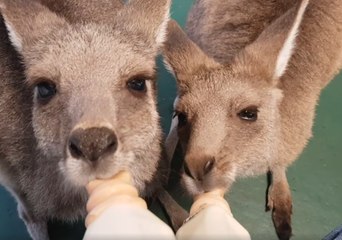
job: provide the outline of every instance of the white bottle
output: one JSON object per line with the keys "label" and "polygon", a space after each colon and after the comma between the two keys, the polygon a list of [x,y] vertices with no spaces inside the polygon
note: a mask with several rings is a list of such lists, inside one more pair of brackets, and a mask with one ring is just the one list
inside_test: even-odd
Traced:
{"label": "white bottle", "polygon": [[110,240],[123,239],[149,240],[153,239],[170,240],[176,240],[175,236],[170,227],[148,210],[144,200],[138,197],[138,193],[131,183],[129,174],[125,173],[120,173],[111,180],[101,181],[96,180],[88,185],[88,191],[90,195],[87,206],[88,214],[86,221],[87,229],[83,240],[89,240],[106,239]]}
{"label": "white bottle", "polygon": [[206,193],[196,198],[194,203],[191,208],[190,213],[190,217],[178,231],[176,235],[177,240],[205,240],[214,239],[237,240],[250,240],[251,238],[247,230],[233,217],[228,204],[223,197],[223,192],[219,190],[210,193]]}

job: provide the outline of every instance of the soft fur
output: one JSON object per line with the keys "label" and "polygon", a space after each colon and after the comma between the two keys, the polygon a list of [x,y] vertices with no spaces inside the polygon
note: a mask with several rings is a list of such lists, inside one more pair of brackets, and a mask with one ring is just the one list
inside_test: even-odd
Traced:
{"label": "soft fur", "polygon": [[[268,208],[272,210],[272,216],[279,239],[289,239],[291,235],[291,218],[292,206],[291,195],[285,172],[287,167],[300,155],[311,136],[315,109],[321,91],[334,77],[340,71],[342,52],[342,5],[339,0],[313,0],[307,1],[285,0],[248,1],[242,0],[197,0],[190,13],[187,26],[188,38],[175,22],[170,22],[168,39],[164,51],[166,61],[178,80],[179,100],[175,108],[176,114],[182,117],[183,125],[178,127],[178,133],[184,154],[188,174],[184,174],[183,181],[189,192],[194,195],[220,187],[228,189],[236,178],[258,175],[269,171],[273,174],[272,183],[268,192]],[[240,111],[251,106],[258,109],[258,119],[254,122],[244,121],[237,116]],[[188,119],[184,125],[184,114]]]}
{"label": "soft fur", "polygon": [[[150,196],[160,186],[161,178],[167,173],[160,170],[161,163],[161,132],[156,104],[155,73],[155,59],[161,46],[169,15],[170,0],[133,0],[126,4],[118,0],[108,1],[63,1],[1,0],[0,51],[0,182],[17,198],[19,211],[33,239],[48,239],[46,223],[52,219],[72,221],[84,216],[87,196],[84,186],[90,180],[97,178],[107,178],[124,169],[131,172],[135,183],[142,196]],[[116,133],[118,144],[116,152],[104,157],[95,165],[72,157],[68,148],[68,141],[74,130],[105,127]],[[57,93],[48,104],[42,105],[36,99],[37,94],[36,85],[42,80],[56,83]],[[147,91],[142,93],[137,93],[127,88],[127,82],[135,78],[146,79]]]}

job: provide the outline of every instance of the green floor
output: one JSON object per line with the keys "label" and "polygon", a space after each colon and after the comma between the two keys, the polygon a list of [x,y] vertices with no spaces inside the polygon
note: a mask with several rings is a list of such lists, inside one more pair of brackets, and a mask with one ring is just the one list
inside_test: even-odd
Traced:
{"label": "green floor", "polygon": [[[335,227],[342,224],[342,114],[342,74],[324,90],[317,111],[317,117],[314,129],[314,137],[305,151],[300,158],[288,171],[288,176],[292,191],[294,204],[293,226],[294,230],[294,239],[320,239]],[[242,180],[235,184],[231,193],[227,196],[235,216],[250,232],[253,239],[276,239],[269,214],[264,212],[265,189],[266,183],[265,176],[254,179]],[[0,239],[29,239],[25,227],[17,215],[15,202],[12,198],[4,189],[0,188]],[[163,127],[167,132],[172,110],[172,102],[176,92],[175,84],[171,75],[166,72],[159,59],[160,78],[159,85],[159,98]],[[80,223],[74,226],[63,226],[55,224],[51,225],[50,232],[54,239],[82,239],[83,225]],[[188,10],[193,0],[174,0],[172,16],[183,25]]]}

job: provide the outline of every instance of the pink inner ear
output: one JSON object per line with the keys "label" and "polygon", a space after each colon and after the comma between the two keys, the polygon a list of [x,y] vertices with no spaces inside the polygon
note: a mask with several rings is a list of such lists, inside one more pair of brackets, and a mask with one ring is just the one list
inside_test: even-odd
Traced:
{"label": "pink inner ear", "polygon": [[293,54],[300,25],[308,3],[308,0],[299,1],[300,4],[290,9],[264,29],[263,31],[255,41],[246,47],[244,51],[237,55],[237,61],[243,64],[239,64],[245,67],[248,65],[254,65],[249,68],[256,70],[260,69],[260,64],[264,66],[265,74],[273,81],[278,81],[280,77],[282,77],[285,72],[289,62]]}
{"label": "pink inner ear", "polygon": [[156,44],[157,42],[158,47],[164,43],[166,39],[167,31],[168,21],[169,23],[170,17],[170,9],[169,11],[170,6],[168,6],[167,10],[166,10],[164,18],[162,22],[157,31]]}
{"label": "pink inner ear", "polygon": [[126,26],[129,31],[136,32],[145,32],[146,39],[146,43],[150,45],[154,50],[158,51],[162,44],[166,39],[166,34],[167,24],[169,20],[171,4],[171,0],[160,0],[156,1],[146,0],[135,0],[133,1],[129,1],[124,8],[120,11],[118,15],[118,19]]}
{"label": "pink inner ear", "polygon": [[8,32],[9,38],[13,46],[18,52],[22,52],[23,45],[21,37],[19,36],[15,30],[10,22],[10,21],[7,20],[5,15],[3,15],[4,17],[4,22],[6,26],[6,28]]}
{"label": "pink inner ear", "polygon": [[8,30],[10,41],[17,51],[22,52],[29,45],[35,42],[36,39],[42,36],[49,36],[58,29],[61,29],[67,25],[67,22],[52,12],[46,7],[42,5],[37,1],[7,0],[9,1],[5,1],[5,7],[1,10],[7,30]]}
{"label": "pink inner ear", "polygon": [[276,63],[275,73],[274,74],[274,78],[277,79],[281,77],[285,72],[288,64],[293,54],[296,43],[296,39],[298,35],[299,28],[303,18],[306,8],[308,4],[308,0],[303,0],[299,8],[295,19],[292,27],[284,43],[282,48],[279,53]]}

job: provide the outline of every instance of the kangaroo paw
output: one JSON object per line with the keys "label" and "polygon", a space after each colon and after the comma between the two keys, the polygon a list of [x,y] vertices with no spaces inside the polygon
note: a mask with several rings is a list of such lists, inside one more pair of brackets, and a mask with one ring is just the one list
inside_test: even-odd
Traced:
{"label": "kangaroo paw", "polygon": [[292,210],[292,206],[291,201],[287,201],[283,203],[279,202],[275,202],[272,211],[272,218],[275,229],[279,239],[282,240],[288,240],[290,239],[292,235],[291,218]]}
{"label": "kangaroo paw", "polygon": [[[272,218],[273,222],[277,235],[280,240],[289,240],[292,235],[291,219],[292,211],[292,201],[291,194],[287,180],[285,174],[279,174],[278,176],[274,176],[274,173],[268,173],[268,178],[269,182],[267,190],[266,207],[266,211],[272,211]],[[276,178],[276,181],[273,179]]]}
{"label": "kangaroo paw", "polygon": [[267,173],[267,185],[266,192],[265,211],[267,212],[271,210],[272,208],[273,210],[273,202],[271,198],[270,199],[270,195],[269,193],[273,190],[271,189],[272,183],[272,173],[273,172],[269,171]]}
{"label": "kangaroo paw", "polygon": [[159,193],[158,198],[166,212],[168,216],[171,223],[171,227],[173,228],[174,232],[177,232],[178,230],[183,224],[186,219],[189,215],[189,213],[178,204],[166,190],[164,190]]}

